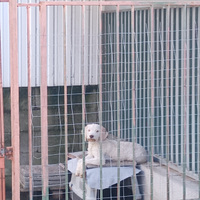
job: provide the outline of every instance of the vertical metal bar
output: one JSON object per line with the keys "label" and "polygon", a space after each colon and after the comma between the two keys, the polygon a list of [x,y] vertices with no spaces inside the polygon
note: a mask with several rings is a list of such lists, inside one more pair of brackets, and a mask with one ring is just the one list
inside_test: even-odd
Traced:
{"label": "vertical metal bar", "polygon": [[[123,107],[124,113],[124,138],[127,139],[127,129],[128,131],[127,122],[128,122],[127,119],[127,104],[128,106],[127,97],[127,85],[126,87],[127,79],[127,57],[126,59],[127,54],[127,50],[126,46],[127,40],[127,17],[126,19],[127,14],[128,13],[124,12],[123,21],[124,26],[123,29],[123,54],[124,58],[123,62],[125,67],[124,68],[123,74],[124,74],[123,80],[124,96],[123,98],[125,102],[124,103],[124,109]],[[123,70],[123,67],[122,68]]]}
{"label": "vertical metal bar", "polygon": [[[122,91],[120,95],[121,100],[122,98],[120,118],[124,120],[122,121],[121,122],[121,137],[125,138],[126,140],[126,108],[125,110],[126,102],[126,90],[123,86],[125,81],[126,68],[126,64],[124,56],[125,54],[126,56],[125,52],[126,50],[127,49],[123,48],[125,43],[125,39],[126,37],[124,33],[125,33],[124,28],[125,30],[124,17],[125,13],[123,12],[121,12],[120,15],[120,35],[121,39],[120,46],[120,73],[121,87]],[[123,68],[122,66],[122,62],[124,66]]]}
{"label": "vertical metal bar", "polygon": [[57,63],[58,59],[57,60],[58,56],[58,52],[57,50],[58,44],[58,40],[56,36],[58,32],[57,25],[57,20],[58,8],[57,6],[53,6],[53,32],[54,37],[53,38],[53,67],[52,65],[53,70],[52,68],[53,73],[52,80],[53,78],[52,82],[54,86],[56,82],[56,69],[55,65],[56,66],[58,62]]}
{"label": "vertical metal bar", "polygon": [[32,172],[32,122],[31,115],[32,117],[31,102],[31,69],[30,52],[30,6],[27,6],[27,54],[28,60],[27,58],[28,64],[28,124],[29,142],[29,199],[32,200],[33,198],[33,190],[32,179],[33,181]]}
{"label": "vertical metal bar", "polygon": [[132,78],[131,76],[132,80],[132,133],[133,151],[133,178],[132,183],[133,199],[136,200],[136,182],[135,165],[135,143],[136,133],[135,131],[136,127],[135,110],[135,66],[134,47],[134,36],[135,38],[134,31],[135,31],[134,28],[134,6],[132,6],[131,9],[131,32],[132,40],[131,38],[132,46]]}
{"label": "vertical metal bar", "polygon": [[10,93],[11,99],[11,125],[12,141],[11,141],[13,149],[12,170],[12,199],[15,200],[19,200],[20,198],[20,143],[19,116],[19,98],[18,67],[18,35],[17,26],[18,22],[17,13],[17,0],[11,0],[13,1],[9,1],[9,16],[10,38],[10,75],[11,95]]}
{"label": "vertical metal bar", "polygon": [[[102,7],[100,4],[99,9],[99,66],[100,64],[99,69],[100,69],[99,74],[100,75],[99,82],[99,123],[102,128],[102,43],[101,39],[102,35]],[[103,157],[102,152],[102,135],[100,135],[100,199],[103,199],[103,195],[102,182],[102,176],[103,178],[102,169],[102,155]]]}
{"label": "vertical metal bar", "polygon": [[139,36],[140,40],[139,45],[140,54],[139,52],[140,57],[139,59],[139,63],[140,69],[139,67],[140,75],[140,89],[139,87],[140,91],[140,97],[139,95],[140,101],[139,100],[140,104],[138,105],[140,110],[139,127],[139,134],[140,132],[139,144],[143,145],[142,144],[142,119],[141,121],[142,117],[142,100],[141,102],[142,96],[142,81],[143,83],[142,76],[142,10],[140,10],[140,18],[139,23],[140,27],[139,28]]}
{"label": "vertical metal bar", "polygon": [[161,154],[163,158],[164,156],[164,9],[161,9],[161,37],[160,35],[161,39],[160,37],[161,47],[161,87],[160,85],[161,91]]}
{"label": "vertical metal bar", "polygon": [[[197,42],[198,52],[198,66],[197,64],[198,68],[198,74],[197,78],[198,82],[198,130],[200,130],[200,19],[199,21],[200,13],[200,6],[198,9],[198,38]],[[198,166],[197,164],[198,168],[198,178],[199,190],[199,194],[198,196],[200,200],[200,138],[199,133],[197,138],[198,146]]]}
{"label": "vertical metal bar", "polygon": [[119,5],[117,5],[116,12],[116,38],[117,52],[117,127],[118,143],[118,161],[117,165],[118,167],[118,174],[117,181],[118,179],[117,186],[117,199],[120,200],[120,80],[119,57]]}
{"label": "vertical metal bar", "polygon": [[150,169],[151,177],[151,187],[150,185],[151,191],[151,200],[153,200],[153,155],[154,150],[153,146],[154,132],[154,63],[153,59],[154,49],[154,9],[152,5],[151,7],[151,130],[150,145],[151,165]]}
{"label": "vertical metal bar", "polygon": [[[186,36],[187,44],[190,44],[189,38],[190,34],[190,28],[189,30],[190,24],[190,17],[187,17],[187,19],[186,23],[188,28],[186,28],[188,29],[184,31],[186,31]],[[186,160],[187,164],[186,165],[188,168],[189,170],[190,166],[190,161],[189,163],[190,159],[189,146],[190,146],[189,142],[188,142],[187,143],[187,145],[186,150],[187,148],[186,156]],[[187,79],[188,94],[187,95],[187,102],[189,102],[189,94],[188,96],[190,88],[189,83],[189,79]],[[189,66],[189,62],[190,62],[189,58],[189,54],[187,54],[187,62],[186,64],[188,68]],[[187,128],[187,132],[189,133],[189,125],[190,127],[189,122],[189,116],[187,119],[187,124],[188,124]],[[190,8],[187,8],[186,13],[187,11],[187,16],[190,16]],[[187,45],[187,52],[189,52],[189,45]],[[189,141],[189,135],[188,133],[187,135],[187,142],[188,140]],[[190,113],[188,110],[188,114],[190,115]],[[194,144],[193,146],[195,146]]]}
{"label": "vertical metal bar", "polygon": [[63,56],[64,68],[64,111],[65,129],[65,199],[68,200],[68,182],[68,117],[67,119],[68,114],[67,103],[68,105],[67,96],[67,68],[68,66],[66,64],[66,45],[66,6],[63,6],[63,43],[64,49],[63,47],[63,52],[64,58]]}
{"label": "vertical metal bar", "polygon": [[[159,46],[159,33],[160,35],[159,29],[160,31],[159,26],[159,18],[160,20],[159,14],[159,10],[161,9],[156,9],[157,16],[156,17],[157,21],[156,19],[156,24],[155,24],[157,32],[156,43],[157,41],[156,50],[157,48],[156,55],[157,60],[156,63],[156,67],[157,67],[156,71],[156,75],[157,79],[158,79],[155,87],[157,90],[157,104],[156,104],[158,107],[159,103],[159,98],[160,96],[159,91],[160,93],[159,89],[159,85],[160,71],[160,60],[159,53],[160,55]],[[157,122],[157,126],[155,127],[156,131],[156,153],[160,153],[160,140],[159,142],[160,135],[160,131],[159,122]],[[158,110],[160,109],[156,109],[156,114],[154,115],[159,116],[160,111]]]}
{"label": "vertical metal bar", "polygon": [[183,82],[184,86],[184,97],[183,101],[184,109],[183,115],[184,113],[184,120],[183,137],[183,200],[187,199],[186,198],[186,179],[186,155],[187,137],[187,51],[186,34],[186,23],[185,25],[186,19],[186,4],[182,12],[183,12],[183,16],[184,16],[182,20],[183,20],[183,27],[182,25],[183,31],[183,55],[184,75],[183,73],[184,78]]}
{"label": "vertical metal bar", "polygon": [[[138,31],[138,12],[137,10],[132,13],[132,14],[135,13],[135,17],[134,15],[133,20],[135,20],[135,22],[132,22],[132,26],[134,25],[136,27],[132,27],[132,31],[131,30],[132,36],[132,37],[134,36],[132,44],[132,51],[133,49],[132,55],[134,59],[133,61],[132,59],[132,70],[135,70],[133,71],[132,72],[132,86],[134,83],[134,88],[131,89],[134,89],[134,99],[131,100],[134,101],[134,107],[132,107],[132,112],[134,111],[134,114],[132,113],[132,117],[135,118],[137,113],[137,109],[139,108],[139,104],[137,107],[138,101],[134,100],[139,98],[137,97],[138,93],[138,90],[137,90],[140,86],[138,84],[138,65]],[[137,132],[137,125],[135,119],[133,119],[135,123],[134,122],[132,128],[136,130],[134,130],[134,136],[133,141],[136,142],[137,140],[138,135]],[[133,53],[135,53],[135,57],[134,58]],[[134,46],[135,44],[135,48],[134,50]],[[133,9],[132,6],[131,8]]]}
{"label": "vertical metal bar", "polygon": [[173,104],[174,94],[174,85],[173,80],[174,82],[174,74],[173,70],[174,66],[173,53],[174,43],[173,39],[174,41],[174,30],[173,26],[174,22],[173,24],[174,18],[174,9],[175,8],[171,9],[171,29],[170,33],[171,39],[171,50],[170,55],[171,53],[171,57],[170,61],[171,60],[170,64],[171,68],[171,90],[170,94],[171,98],[171,115],[170,119],[172,120],[170,120],[171,124],[170,122],[171,138],[171,161],[174,162],[174,132],[173,129],[174,131],[173,123],[174,125],[173,114],[173,106],[174,102]]}
{"label": "vertical metal bar", "polygon": [[76,22],[75,24],[75,18],[76,8],[75,6],[71,6],[71,30],[72,28],[71,33],[72,31],[71,36],[71,53],[72,55],[70,59],[71,59],[71,66],[72,66],[70,77],[70,83],[72,86],[75,82],[75,78],[74,77],[75,71],[74,73],[75,69],[75,34],[76,36],[75,26]]}
{"label": "vertical metal bar", "polygon": [[[104,85],[107,86],[106,89],[107,93],[109,90],[110,94],[111,95],[106,95],[107,97],[107,106],[105,102],[103,108],[104,112],[107,108],[109,114],[107,116],[108,121],[106,123],[109,130],[112,130],[109,122],[112,120],[111,110],[112,106],[108,104],[110,103],[109,102],[112,97],[111,93],[113,92],[111,90],[112,86],[112,65],[111,60],[112,62],[111,56],[112,56],[110,51],[110,55],[104,55],[105,60],[104,61],[105,71],[104,69],[105,74],[104,75],[105,79],[104,79],[106,83],[108,82],[111,84],[107,85],[109,84]],[[104,17],[101,21],[105,21],[103,23],[101,22],[100,21],[100,17],[99,19],[99,23],[101,23],[104,25],[102,31],[99,36],[99,37],[102,33],[107,35],[102,36],[104,35],[101,36],[103,40],[102,42],[100,37],[99,40],[99,45],[104,45],[106,50],[107,49],[109,48],[110,29],[109,18],[110,14],[106,13],[100,15],[100,13],[99,14],[99,16],[103,15]],[[102,46],[98,46],[101,48],[100,51],[101,57],[102,55]],[[102,6],[101,8],[99,7],[99,13],[101,11],[102,13]],[[99,24],[99,28],[101,26],[103,26]],[[108,62],[109,64],[110,62],[110,67],[107,66],[109,66]],[[100,58],[98,59],[103,59],[101,58]],[[99,29],[100,31],[100,28]],[[101,69],[101,66],[100,67]]]}
{"label": "vertical metal bar", "polygon": [[[89,12],[88,16],[89,18],[88,29],[89,29],[88,33],[90,37],[89,36],[88,43],[89,43],[88,46],[88,54],[90,55],[88,59],[89,66],[88,69],[88,74],[92,74],[92,33],[93,35],[92,30],[92,25],[93,25],[92,23],[93,19],[92,21],[93,17],[93,8],[92,10],[90,5],[89,8]],[[92,83],[92,79],[90,75],[88,78],[88,83],[90,84]]]}
{"label": "vertical metal bar", "polygon": [[[128,24],[128,34],[127,38],[128,37],[127,41],[128,45],[127,50],[128,56],[127,61],[128,69],[127,73],[128,73],[127,77],[128,76],[128,89],[127,87],[128,91],[128,96],[127,94],[128,102],[128,109],[132,110],[131,109],[131,105],[130,98],[131,100],[130,95],[131,95],[130,93],[131,85],[129,83],[131,83],[131,72],[130,74],[131,70],[131,62],[130,58],[131,60],[130,51],[131,53],[130,47],[131,41],[130,34],[132,37],[131,32],[131,21],[130,17],[131,19],[130,14],[132,13],[128,12],[128,19],[126,20]],[[131,122],[132,124],[131,120],[128,120],[128,129],[132,128],[131,127]],[[131,134],[129,130],[127,136],[130,140],[131,137]],[[131,119],[130,111],[128,111],[128,119]]]}
{"label": "vertical metal bar", "polygon": [[[195,156],[195,146],[197,146],[193,144],[195,144],[195,65],[196,67],[195,62],[195,24],[196,24],[195,20],[196,12],[196,7],[192,8],[192,68],[193,66],[192,73],[192,171],[195,172],[195,167],[196,163]],[[188,16],[187,16],[188,18],[190,17]],[[189,99],[189,94],[188,97]],[[189,117],[188,120],[189,122]],[[189,144],[189,139],[188,142]],[[189,149],[188,150],[189,152]]]}
{"label": "vertical metal bar", "polygon": [[[123,51],[123,37],[122,39],[123,35],[123,20],[122,22],[123,11],[119,13],[119,25],[120,23],[119,28],[119,78],[120,82],[119,87],[120,88],[119,91],[122,88],[123,76],[121,72],[122,72],[121,64],[123,61],[123,55],[122,57]],[[120,113],[120,117],[119,119],[123,119],[123,105],[124,104],[120,103],[120,107],[121,109]],[[121,130],[120,135],[121,137],[125,136],[123,134],[124,127],[121,122],[121,120],[120,121],[120,126],[122,130]],[[121,101],[123,101],[122,94],[124,92],[120,92],[120,97]]]}
{"label": "vertical metal bar", "polygon": [[85,170],[85,141],[84,143],[85,137],[85,70],[84,55],[84,40],[85,34],[84,36],[85,30],[84,24],[85,20],[85,7],[86,6],[82,5],[82,44],[81,42],[82,48],[82,66],[82,84],[82,129],[83,133],[82,140],[83,158],[83,200],[85,200],[86,196],[85,189],[86,191],[85,184],[86,177]]}
{"label": "vertical metal bar", "polygon": [[[181,104],[180,102],[181,108],[181,112],[180,116],[181,120],[180,123],[181,121],[181,127],[180,125],[181,131],[181,144],[182,144],[181,147],[181,165],[184,165],[184,158],[183,158],[184,156],[184,68],[182,68],[181,71],[181,94],[180,92],[181,100]],[[186,22],[185,20],[184,22],[184,11],[182,10],[184,10],[182,7],[181,12],[181,61],[180,59],[181,66],[184,66],[184,41],[185,43],[184,38],[184,26]]]}
{"label": "vertical metal bar", "polygon": [[41,2],[40,5],[40,32],[41,52],[41,84],[40,89],[41,113],[41,143],[42,163],[42,180],[43,184],[42,193],[42,199],[44,200],[48,200],[49,198],[48,177],[48,129],[47,108],[47,37],[46,30],[47,32],[46,21],[46,4]]}
{"label": "vertical metal bar", "polygon": [[[198,66],[197,64],[198,70],[198,74],[197,78],[198,82],[198,130],[200,130],[200,19],[199,21],[200,13],[200,6],[198,9],[198,38],[197,42],[198,52]],[[197,167],[198,166],[197,170],[198,174],[199,193],[198,196],[200,200],[200,138],[199,133],[197,137],[198,149],[198,163]]]}
{"label": "vertical metal bar", "polygon": [[146,64],[145,60],[146,62],[146,33],[145,29],[146,31],[145,25],[146,27],[146,10],[144,10],[143,19],[144,23],[143,21],[143,42],[144,40],[143,45],[143,73],[144,71],[143,76],[143,94],[142,98],[143,104],[143,126],[142,124],[143,130],[143,145],[146,146],[147,146],[146,141],[146,136],[147,138],[146,134],[147,132],[146,128],[147,126],[145,117],[146,115],[146,106],[147,108],[146,101],[146,88],[147,84],[146,83],[146,70],[145,68]]}
{"label": "vertical metal bar", "polygon": [[170,138],[169,133],[170,135],[169,130],[169,69],[169,44],[170,26],[170,6],[168,6],[167,9],[167,14],[166,19],[167,17],[166,23],[167,29],[166,48],[167,46],[166,53],[166,157],[167,175],[167,200],[171,199],[170,198],[169,183],[169,136]]}
{"label": "vertical metal bar", "polygon": [[175,125],[176,143],[176,160],[176,164],[179,164],[179,132],[179,112],[178,114],[179,108],[179,59],[179,30],[178,26],[179,22],[179,11],[177,7],[176,9],[176,38],[175,36],[176,41],[176,45],[175,54],[176,54],[175,61],[176,68],[175,75],[176,73],[175,81],[176,79],[175,86],[175,118]]}
{"label": "vertical metal bar", "polygon": [[2,68],[1,51],[1,22],[0,24],[0,151],[1,151],[0,154],[0,199],[4,200],[6,199],[5,190],[5,157],[1,152],[4,151],[5,146],[4,141],[4,116],[3,99],[3,92],[2,75]]}
{"label": "vertical metal bar", "polygon": [[[118,134],[118,130],[117,125],[118,127],[118,123],[117,119],[118,119],[117,109],[118,111],[117,107],[117,103],[114,103],[114,124],[116,137]],[[114,44],[116,43],[116,46],[115,44],[114,46],[113,55],[114,53],[114,63],[118,63],[117,59],[117,43],[118,45],[117,40],[117,36],[118,36],[117,34],[113,34],[113,42]],[[113,64],[113,69],[115,69],[114,78],[113,83],[114,81],[114,91],[116,91],[112,94],[114,94],[114,98],[116,101],[117,97],[117,75],[115,67],[118,67],[114,65]],[[113,28],[113,33],[117,32],[117,19],[116,21],[117,16],[116,12],[114,13],[113,14],[113,21],[115,22]]]}
{"label": "vertical metal bar", "polygon": [[150,143],[151,137],[148,136],[151,135],[151,127],[149,130],[149,126],[151,126],[151,117],[150,119],[151,111],[151,77],[151,34],[150,36],[151,32],[151,11],[152,10],[148,9],[147,18],[147,25],[146,29],[147,33],[147,41],[146,54],[147,59],[146,64],[146,78],[147,90],[146,94],[147,102],[146,110],[147,110],[146,116],[147,120],[146,118],[147,129],[146,132],[146,137],[148,149],[148,151],[152,151],[150,150],[151,148]]}
{"label": "vertical metal bar", "polygon": [[[108,31],[107,31],[109,34],[109,38],[108,42],[109,46],[107,48],[111,49],[110,50],[110,60],[106,61],[108,62],[106,63],[111,62],[111,78],[110,83],[111,81],[110,92],[111,94],[109,98],[110,108],[111,118],[110,116],[111,122],[111,129],[110,129],[112,132],[115,131],[115,115],[115,104],[112,103],[113,99],[115,99],[115,83],[114,85],[115,80],[114,65],[115,60],[113,46],[114,38],[114,34],[113,36],[111,35],[113,32],[113,28],[115,25],[116,24],[114,18],[113,20],[114,13],[109,13],[108,16],[109,16],[108,19],[109,24]],[[114,21],[114,24],[111,28],[110,21]]]}
{"label": "vertical metal bar", "polygon": [[[112,48],[108,48],[110,47],[112,43],[111,38],[111,30],[110,23],[111,13],[106,13],[108,14],[103,14],[105,15],[104,22],[102,23],[105,27],[105,29],[104,33],[106,33],[105,42],[102,43],[107,45],[105,45],[106,50],[107,49],[111,49],[109,51],[110,55],[105,56],[106,58],[105,64],[104,66],[109,69],[108,70],[109,74],[108,75],[108,81],[106,79],[105,82],[109,82],[110,82],[110,86],[109,84],[107,91],[111,92],[110,93],[110,95],[108,95],[108,106],[109,118],[108,116],[109,121],[107,127],[108,125],[109,131],[110,129],[113,133],[113,123],[112,125],[113,120],[113,116],[112,105],[111,101],[113,97],[113,81],[112,83],[113,77],[113,61]],[[109,65],[110,62],[110,67],[108,67]],[[105,74],[104,76],[106,76]]]}
{"label": "vertical metal bar", "polygon": [[[112,71],[110,66],[108,69],[108,63],[111,63],[111,52],[109,56],[104,55],[104,62],[103,60],[104,65],[107,69],[108,72],[108,76],[109,77],[105,78],[105,82],[109,82],[110,83],[107,87],[106,89],[107,93],[108,91],[110,92],[110,96],[107,96],[107,105],[106,104],[106,103],[103,104],[104,106],[103,110],[105,111],[107,109],[108,111],[109,114],[107,116],[108,122],[106,123],[109,130],[111,130],[111,123],[109,123],[111,120],[111,106],[109,105],[109,101],[111,97],[111,93],[112,83],[111,84],[112,76],[111,78],[112,74],[111,75]],[[101,44],[98,45],[103,45],[106,50],[109,46],[109,34],[108,32],[110,24],[109,23],[109,14],[107,13],[103,13],[105,14],[100,14],[102,15],[102,19],[101,20],[103,21],[102,32],[101,34],[105,34],[102,38]],[[107,76],[105,75],[104,75],[105,77]],[[99,7],[98,9],[100,9]],[[106,52],[105,50],[104,52]],[[107,107],[106,109],[106,105]],[[99,11],[100,13],[100,10]]]}

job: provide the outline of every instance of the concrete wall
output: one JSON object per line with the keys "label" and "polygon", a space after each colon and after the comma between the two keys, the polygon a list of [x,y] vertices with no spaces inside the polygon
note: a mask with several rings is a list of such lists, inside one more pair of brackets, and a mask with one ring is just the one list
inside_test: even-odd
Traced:
{"label": "concrete wall", "polygon": [[[49,87],[48,90],[48,116],[49,114],[48,120],[49,130],[48,128],[49,138],[48,137],[49,145],[49,164],[64,162],[64,152],[65,148],[63,144],[64,144],[64,136],[60,136],[64,134],[64,88],[62,87]],[[81,89],[80,85],[75,87],[68,87],[68,130],[69,152],[81,150],[82,145],[77,143],[81,143],[82,139],[81,135],[82,123],[82,100]],[[28,150],[29,146],[28,135],[28,94],[27,88],[20,88],[19,91],[20,101],[19,99],[20,121],[20,165],[28,165],[28,157],[29,159]],[[40,135],[41,135],[40,128],[40,92],[39,88],[32,88],[32,116],[33,140],[35,148],[33,148],[33,164],[40,164],[41,160]],[[88,123],[98,121],[97,91],[97,86],[86,86],[86,111],[87,113],[86,118]],[[4,108],[5,142],[5,146],[11,146],[11,142],[10,99],[10,89],[5,87],[3,91],[4,97]],[[6,160],[6,183],[7,199],[9,199],[9,192],[11,196],[11,161]]]}
{"label": "concrete wall", "polygon": [[[167,171],[166,166],[162,165],[158,163],[153,163],[153,200],[158,200],[162,199],[163,200],[167,200]],[[169,186],[170,200],[179,200],[183,199],[183,174],[180,172],[170,169],[169,180]],[[143,172],[143,182],[144,200],[149,200],[151,196],[151,191],[150,182],[151,178],[150,169],[150,165],[151,164],[147,163],[140,166]],[[186,199],[189,200],[193,200],[198,199],[199,189],[199,185],[198,181],[193,179],[186,176],[186,182],[185,180],[186,186]]]}

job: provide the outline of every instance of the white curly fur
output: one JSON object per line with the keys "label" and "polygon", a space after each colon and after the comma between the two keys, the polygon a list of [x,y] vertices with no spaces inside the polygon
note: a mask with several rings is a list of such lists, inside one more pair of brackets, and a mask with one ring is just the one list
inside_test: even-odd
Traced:
{"label": "white curly fur", "polygon": [[[85,127],[85,138],[88,142],[88,154],[85,158],[85,165],[95,165],[99,166],[100,164],[100,141],[102,136],[102,165],[105,165],[105,156],[110,157],[112,161],[113,160],[117,161],[118,159],[118,144],[117,140],[112,139],[108,139],[108,133],[104,127],[100,127],[100,125],[96,124],[90,124]],[[120,161],[133,161],[133,144],[132,142],[120,141]],[[139,164],[143,163],[147,161],[147,153],[145,149],[140,145],[136,143],[134,144],[135,148],[135,162]],[[76,176],[83,176],[83,171],[82,167],[83,167],[82,159],[81,158],[78,162],[76,172]]]}

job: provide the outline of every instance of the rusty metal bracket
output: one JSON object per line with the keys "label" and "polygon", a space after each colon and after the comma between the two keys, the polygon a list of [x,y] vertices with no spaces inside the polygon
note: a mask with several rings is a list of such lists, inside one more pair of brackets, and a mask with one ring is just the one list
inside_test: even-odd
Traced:
{"label": "rusty metal bracket", "polygon": [[[12,147],[0,148],[0,159],[3,159],[5,158],[9,160],[12,160],[13,156],[13,147],[11,146]],[[1,161],[1,163],[3,163],[2,160]]]}
{"label": "rusty metal bracket", "polygon": [[6,168],[5,167],[4,153],[5,152],[4,148],[0,148],[0,169]]}
{"label": "rusty metal bracket", "polygon": [[4,157],[5,151],[5,149],[4,148],[0,148],[0,158],[3,157]]}
{"label": "rusty metal bracket", "polygon": [[0,149],[0,157],[4,157],[9,160],[12,160],[13,156],[13,147],[12,146],[10,147],[6,147],[6,149],[2,149],[4,148]]}

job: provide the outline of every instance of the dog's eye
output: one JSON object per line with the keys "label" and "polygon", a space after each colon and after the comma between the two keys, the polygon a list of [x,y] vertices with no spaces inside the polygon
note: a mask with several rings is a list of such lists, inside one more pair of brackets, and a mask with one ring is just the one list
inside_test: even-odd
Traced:
{"label": "dog's eye", "polygon": [[99,130],[96,130],[96,132],[99,132]]}

